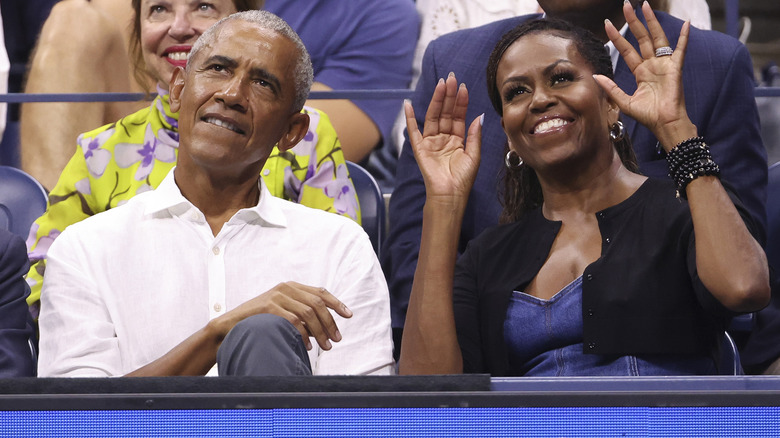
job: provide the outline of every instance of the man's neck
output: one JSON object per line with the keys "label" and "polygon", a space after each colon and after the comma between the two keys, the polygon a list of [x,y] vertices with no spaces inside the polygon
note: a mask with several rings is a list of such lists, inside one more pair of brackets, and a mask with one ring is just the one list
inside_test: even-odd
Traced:
{"label": "man's neck", "polygon": [[259,182],[259,171],[247,172],[244,176],[233,174],[229,176],[222,176],[207,172],[200,171],[194,172],[189,170],[189,166],[182,167],[180,162],[174,170],[174,180],[183,196],[203,213],[215,236],[219,233],[223,225],[241,209],[254,207],[258,204],[261,194]]}

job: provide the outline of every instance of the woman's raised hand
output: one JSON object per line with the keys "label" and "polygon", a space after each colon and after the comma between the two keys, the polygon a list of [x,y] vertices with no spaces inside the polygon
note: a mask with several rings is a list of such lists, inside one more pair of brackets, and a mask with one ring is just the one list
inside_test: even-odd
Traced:
{"label": "woman's raised hand", "polygon": [[661,26],[647,2],[643,3],[642,8],[647,24],[647,28],[637,17],[631,4],[626,2],[623,9],[626,20],[639,45],[640,53],[621,35],[611,22],[606,21],[605,28],[609,37],[636,78],[638,87],[633,96],[628,96],[613,82],[604,76],[596,75],[596,80],[617,104],[621,111],[647,127],[653,132],[667,151],[681,141],[697,135],[696,127],[691,123],[686,110],[682,82],[682,69],[690,27],[688,22],[684,23],[676,47],[673,51]]}
{"label": "woman's raised hand", "polygon": [[440,197],[468,197],[479,166],[481,138],[481,117],[474,120],[469,127],[467,136],[465,119],[468,103],[468,92],[464,84],[458,85],[455,76],[451,73],[446,80],[441,79],[435,89],[425,117],[423,133],[419,131],[412,105],[408,102],[405,103],[405,114],[410,142],[425,182],[427,198]]}

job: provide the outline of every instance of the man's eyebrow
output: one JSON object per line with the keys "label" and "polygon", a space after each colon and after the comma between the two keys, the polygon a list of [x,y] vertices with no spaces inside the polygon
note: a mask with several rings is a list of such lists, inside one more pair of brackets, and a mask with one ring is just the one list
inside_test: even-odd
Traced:
{"label": "man's eyebrow", "polygon": [[279,78],[265,69],[258,67],[251,69],[251,76],[254,78],[258,78],[270,83],[275,90],[281,90],[281,84]]}
{"label": "man's eyebrow", "polygon": [[235,59],[228,57],[220,55],[212,55],[204,61],[203,65],[208,65],[216,63],[229,67],[235,67],[239,64]]}

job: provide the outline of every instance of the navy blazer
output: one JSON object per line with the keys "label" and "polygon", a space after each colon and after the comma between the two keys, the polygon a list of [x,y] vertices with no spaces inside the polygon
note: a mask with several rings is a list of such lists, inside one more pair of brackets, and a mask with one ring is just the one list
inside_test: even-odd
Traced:
{"label": "navy blazer", "polygon": [[24,278],[29,269],[29,265],[25,243],[21,238],[5,230],[0,229],[0,378],[34,376],[36,371],[29,342],[34,334],[33,321],[26,300],[30,290]]}
{"label": "navy blazer", "polygon": [[[760,135],[759,118],[754,96],[754,80],[752,64],[748,51],[738,40],[720,33],[691,28],[683,73],[685,96],[689,117],[710,146],[714,159],[720,166],[723,180],[729,181],[758,225],[758,238],[763,244],[766,222],[765,211],[767,176],[767,157]],[[467,123],[485,112],[482,134],[482,160],[467,206],[462,226],[459,249],[462,253],[466,244],[486,228],[496,224],[500,213],[499,190],[503,166],[506,138],[486,91],[486,68],[489,55],[503,34],[525,21],[540,16],[535,14],[507,19],[445,35],[431,42],[425,51],[421,75],[412,100],[419,127],[422,132],[424,116],[437,81],[452,72],[469,88],[469,103]],[[393,328],[403,326],[419,250],[425,190],[422,177],[407,138],[398,164],[395,189],[390,202],[389,217],[391,228],[382,256],[382,264],[390,287]],[[624,115],[623,120],[634,146],[642,174],[667,179],[667,164],[653,134],[634,120]],[[615,72],[615,81],[629,95],[636,90],[636,80],[621,57]],[[657,11],[657,16],[670,42],[675,47],[683,21]],[[628,30],[626,39],[637,48],[637,40]]]}

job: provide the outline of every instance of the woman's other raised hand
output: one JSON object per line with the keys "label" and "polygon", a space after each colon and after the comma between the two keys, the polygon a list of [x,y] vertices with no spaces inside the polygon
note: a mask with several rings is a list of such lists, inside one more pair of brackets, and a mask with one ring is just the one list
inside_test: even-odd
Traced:
{"label": "woman's other raised hand", "polygon": [[596,80],[617,104],[623,113],[635,119],[653,132],[667,152],[679,142],[697,135],[697,130],[688,117],[682,85],[682,70],[690,27],[690,22],[684,23],[675,49],[671,49],[667,37],[648,3],[644,1],[642,8],[647,23],[647,27],[638,19],[630,3],[624,4],[623,11],[627,22],[639,45],[639,52],[622,36],[612,23],[607,20],[605,26],[607,34],[636,78],[637,86],[636,92],[630,96],[623,92],[614,82],[603,76],[595,75]]}
{"label": "woman's other raised hand", "polygon": [[481,129],[483,115],[473,121],[469,127],[467,136],[465,119],[468,103],[468,92],[464,83],[458,86],[454,73],[450,73],[447,79],[440,79],[435,89],[425,117],[423,132],[420,133],[411,103],[405,101],[405,114],[410,142],[425,182],[427,198],[467,198],[473,184],[480,163]]}

